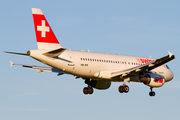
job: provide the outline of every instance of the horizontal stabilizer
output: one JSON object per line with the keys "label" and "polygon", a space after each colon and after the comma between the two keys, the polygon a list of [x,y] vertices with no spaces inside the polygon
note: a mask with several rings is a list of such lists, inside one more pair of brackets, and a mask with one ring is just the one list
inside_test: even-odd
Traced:
{"label": "horizontal stabilizer", "polygon": [[49,52],[42,54],[49,57],[57,57],[58,56],[66,50],[65,48],[58,48],[60,49],[53,50]]}
{"label": "horizontal stabilizer", "polygon": [[11,66],[16,65],[22,66],[23,67],[30,68],[38,71],[37,72],[37,73],[45,71],[49,72],[53,72],[58,73],[58,77],[60,75],[66,74],[68,73],[64,73],[64,72],[54,68],[48,67],[34,66],[30,65],[18,64],[14,63],[10,61],[11,65]]}
{"label": "horizontal stabilizer", "polygon": [[3,52],[13,54],[22,55],[29,56],[29,55],[25,53],[21,53],[11,52],[5,51]]}

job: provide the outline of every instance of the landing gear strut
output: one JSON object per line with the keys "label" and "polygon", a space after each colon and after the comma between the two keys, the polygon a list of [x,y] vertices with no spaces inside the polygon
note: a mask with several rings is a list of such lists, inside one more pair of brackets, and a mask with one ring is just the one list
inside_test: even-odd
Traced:
{"label": "landing gear strut", "polygon": [[87,85],[88,83],[88,87],[84,87],[83,92],[85,95],[89,94],[93,94],[94,90],[93,89],[90,85],[91,79],[90,80],[86,79],[85,82]]}
{"label": "landing gear strut", "polygon": [[155,96],[155,92],[151,90],[154,88],[150,87],[151,92],[150,90],[149,95],[150,96]]}

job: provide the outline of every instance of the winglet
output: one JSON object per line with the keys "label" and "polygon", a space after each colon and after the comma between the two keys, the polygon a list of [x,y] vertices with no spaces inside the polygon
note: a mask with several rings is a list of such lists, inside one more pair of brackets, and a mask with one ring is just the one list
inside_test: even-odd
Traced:
{"label": "winglet", "polygon": [[10,67],[11,67],[15,64],[14,63],[10,61],[10,65],[11,63]]}
{"label": "winglet", "polygon": [[169,55],[169,59],[170,58],[174,55],[169,51],[168,51]]}

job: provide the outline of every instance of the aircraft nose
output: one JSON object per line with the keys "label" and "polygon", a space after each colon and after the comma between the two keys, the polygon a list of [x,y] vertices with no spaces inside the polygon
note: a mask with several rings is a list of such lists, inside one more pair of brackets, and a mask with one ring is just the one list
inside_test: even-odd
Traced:
{"label": "aircraft nose", "polygon": [[170,69],[169,71],[168,74],[169,72],[167,79],[167,81],[171,81],[174,77],[174,75]]}
{"label": "aircraft nose", "polygon": [[171,81],[174,77],[174,75],[172,71],[171,72]]}

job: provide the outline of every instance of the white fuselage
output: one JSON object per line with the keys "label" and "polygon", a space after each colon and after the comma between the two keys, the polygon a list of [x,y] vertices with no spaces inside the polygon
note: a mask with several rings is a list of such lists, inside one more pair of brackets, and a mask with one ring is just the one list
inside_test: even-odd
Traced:
{"label": "white fuselage", "polygon": [[[122,55],[107,54],[79,51],[75,51],[67,50],[65,51],[57,57],[55,58],[48,57],[42,54],[48,51],[46,50],[31,50],[31,52],[30,56],[46,64],[64,72],[77,76],[81,76],[83,78],[90,78],[95,80],[99,80],[99,78],[96,78],[95,75],[96,74],[101,71],[109,71],[114,72],[124,70],[147,63],[155,59],[143,57],[128,56]],[[152,70],[151,72],[159,74],[164,76],[165,78],[165,82],[169,81],[173,79],[173,75],[170,69],[165,64]],[[138,76],[132,78],[131,81],[138,81]],[[113,81],[123,81],[119,79],[114,79],[116,80],[110,80]]]}

